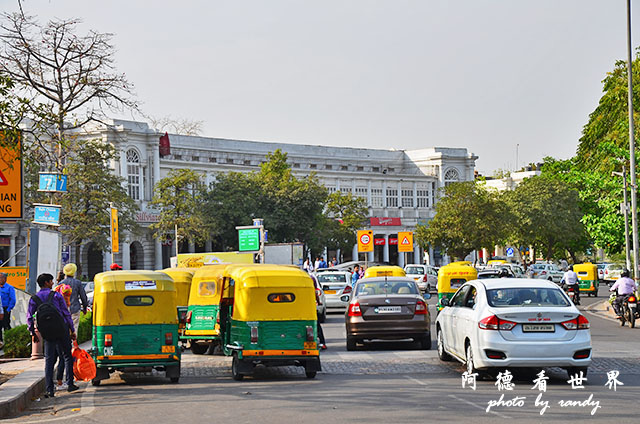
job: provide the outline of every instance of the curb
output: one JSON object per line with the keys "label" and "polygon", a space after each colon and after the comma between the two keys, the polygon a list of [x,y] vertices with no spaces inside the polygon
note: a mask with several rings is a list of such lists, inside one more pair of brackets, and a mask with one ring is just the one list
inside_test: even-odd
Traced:
{"label": "curb", "polygon": [[28,407],[32,399],[40,396],[45,391],[45,381],[42,369],[39,367],[34,369],[28,369],[22,372],[1,386],[2,388],[0,392],[5,399],[0,400],[0,418],[6,418],[24,410]]}

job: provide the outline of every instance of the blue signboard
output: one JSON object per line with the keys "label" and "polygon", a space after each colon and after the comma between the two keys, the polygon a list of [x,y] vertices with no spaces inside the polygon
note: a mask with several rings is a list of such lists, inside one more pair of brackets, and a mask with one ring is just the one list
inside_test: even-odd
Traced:
{"label": "blue signboard", "polygon": [[508,247],[506,250],[506,256],[509,257],[513,257],[514,255],[514,248],[512,247]]}
{"label": "blue signboard", "polygon": [[58,192],[67,192],[67,177],[68,176],[54,173],[40,173],[39,178],[39,191]]}
{"label": "blue signboard", "polygon": [[70,262],[70,246],[67,245],[62,247],[61,256],[61,261],[63,265],[65,265]]}
{"label": "blue signboard", "polygon": [[33,222],[38,224],[51,225],[59,226],[61,206],[56,205],[34,204],[34,218]]}

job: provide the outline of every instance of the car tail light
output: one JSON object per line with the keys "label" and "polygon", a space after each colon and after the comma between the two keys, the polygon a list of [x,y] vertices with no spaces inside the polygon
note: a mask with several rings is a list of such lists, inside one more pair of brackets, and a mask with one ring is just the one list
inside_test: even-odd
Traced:
{"label": "car tail light", "polygon": [[251,326],[250,335],[250,342],[253,343],[257,343],[258,341],[258,327],[254,327],[256,326],[252,327]]}
{"label": "car tail light", "polygon": [[637,302],[636,301],[636,298],[634,296],[630,296],[632,297],[629,297],[628,302],[633,303]]}
{"label": "car tail light", "polygon": [[358,302],[356,302],[349,305],[348,316],[362,316],[362,314],[360,306]]}
{"label": "car tail light", "polygon": [[306,326],[306,335],[307,341],[314,341],[314,331],[312,326]]}
{"label": "car tail light", "polygon": [[349,285],[347,285],[343,290],[342,294],[350,294],[352,291],[352,287]]}
{"label": "car tail light", "polygon": [[322,293],[322,291],[318,288],[316,288],[316,301],[318,305],[322,305],[321,297]]}
{"label": "car tail light", "polygon": [[480,329],[489,330],[501,330],[510,331],[515,327],[517,323],[506,320],[503,320],[494,315],[491,315],[481,320],[478,324]]}
{"label": "car tail light", "polygon": [[542,275],[546,275],[547,272],[545,271],[541,271],[540,274]]}
{"label": "car tail light", "polygon": [[192,315],[192,311],[188,311],[188,312],[186,316],[186,323],[191,323]]}
{"label": "car tail light", "polygon": [[563,322],[561,323],[564,328],[568,330],[590,329],[590,324],[587,318],[580,314],[577,318]]}
{"label": "car tail light", "polygon": [[165,345],[173,345],[173,333],[169,332],[167,333],[165,333]]}
{"label": "car tail light", "polygon": [[186,318],[187,312],[185,311],[181,311],[179,317],[179,322],[182,323],[186,322]]}
{"label": "car tail light", "polygon": [[574,359],[585,359],[589,357],[590,355],[590,349],[584,349],[586,350],[577,351],[573,356]]}
{"label": "car tail light", "polygon": [[428,277],[426,276],[428,275],[424,275],[423,280],[423,282],[427,282]]}
{"label": "car tail light", "polygon": [[505,353],[501,351],[492,350],[487,349],[485,352],[488,358],[491,359],[505,359],[506,357]]}
{"label": "car tail light", "polygon": [[415,311],[415,315],[426,315],[427,313],[427,306],[424,301],[420,300],[418,300],[416,304]]}
{"label": "car tail light", "polygon": [[105,334],[104,345],[105,346],[107,347],[112,346],[112,335],[110,334]]}

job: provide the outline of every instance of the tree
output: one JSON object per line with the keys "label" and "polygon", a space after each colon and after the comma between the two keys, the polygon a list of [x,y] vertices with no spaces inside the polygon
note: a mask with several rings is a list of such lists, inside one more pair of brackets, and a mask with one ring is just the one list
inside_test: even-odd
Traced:
{"label": "tree", "polygon": [[557,180],[536,176],[525,180],[513,191],[507,193],[507,202],[511,211],[515,216],[515,223],[512,237],[517,243],[543,249],[547,259],[552,259],[554,249],[570,250],[575,261],[575,254],[580,247],[588,247],[589,243],[584,227],[581,221],[582,215],[578,193],[569,186]]}
{"label": "tree", "polygon": [[443,248],[446,253],[455,258],[462,259],[475,250],[490,248],[506,240],[511,217],[504,203],[500,200],[497,192],[489,191],[480,183],[472,181],[451,184],[444,188],[444,195],[436,205],[436,214],[429,226],[417,225],[415,233],[416,241],[426,250],[428,243]]}
{"label": "tree", "polygon": [[147,117],[154,128],[161,132],[170,132],[175,134],[195,136],[201,135],[204,121],[191,120],[182,118],[174,118],[170,116],[158,117],[152,117]]}
{"label": "tree", "polygon": [[177,253],[180,239],[185,239],[197,243],[206,241],[210,233],[209,226],[204,216],[202,205],[206,192],[206,187],[201,174],[189,169],[175,169],[170,171],[166,177],[161,179],[154,187],[154,195],[151,204],[160,208],[160,220],[149,227],[154,231],[156,238],[167,239],[174,235]]}
{"label": "tree", "polygon": [[362,228],[367,216],[367,204],[364,198],[354,196],[350,193],[344,193],[337,191],[329,195],[325,209],[326,222],[327,231],[322,233],[326,235],[326,245],[330,248],[345,250],[351,248],[356,242],[356,233],[358,229]]}
{"label": "tree", "polygon": [[67,167],[67,173],[73,177],[68,179],[68,191],[66,195],[61,197],[61,221],[65,223],[61,228],[61,232],[66,238],[66,244],[76,246],[76,258],[80,258],[80,245],[85,242],[93,242],[99,250],[110,250],[108,237],[110,229],[110,205],[118,209],[119,227],[121,232],[127,231],[134,232],[138,229],[134,214],[139,210],[137,204],[131,199],[123,186],[124,179],[115,175],[109,167],[110,162],[118,159],[117,152],[112,145],[103,143],[98,140],[76,142],[72,158]]}

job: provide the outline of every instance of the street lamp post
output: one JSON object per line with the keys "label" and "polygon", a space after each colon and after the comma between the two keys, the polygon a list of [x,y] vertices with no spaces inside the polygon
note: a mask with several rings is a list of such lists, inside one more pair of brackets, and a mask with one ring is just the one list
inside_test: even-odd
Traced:
{"label": "street lamp post", "polygon": [[629,124],[629,138],[630,160],[631,209],[632,219],[633,243],[633,271],[634,279],[637,281],[639,277],[638,272],[638,264],[639,258],[638,245],[637,200],[636,169],[635,153],[633,96],[632,60],[631,21],[631,0],[627,0],[627,21],[628,67],[627,71],[628,75],[628,102]]}
{"label": "street lamp post", "polygon": [[629,212],[627,194],[627,179],[626,168],[623,164],[623,172],[612,172],[612,175],[617,176],[621,176],[623,179],[623,207],[625,230],[625,243],[626,265],[626,269],[631,269],[630,248],[629,232],[628,213]]}

